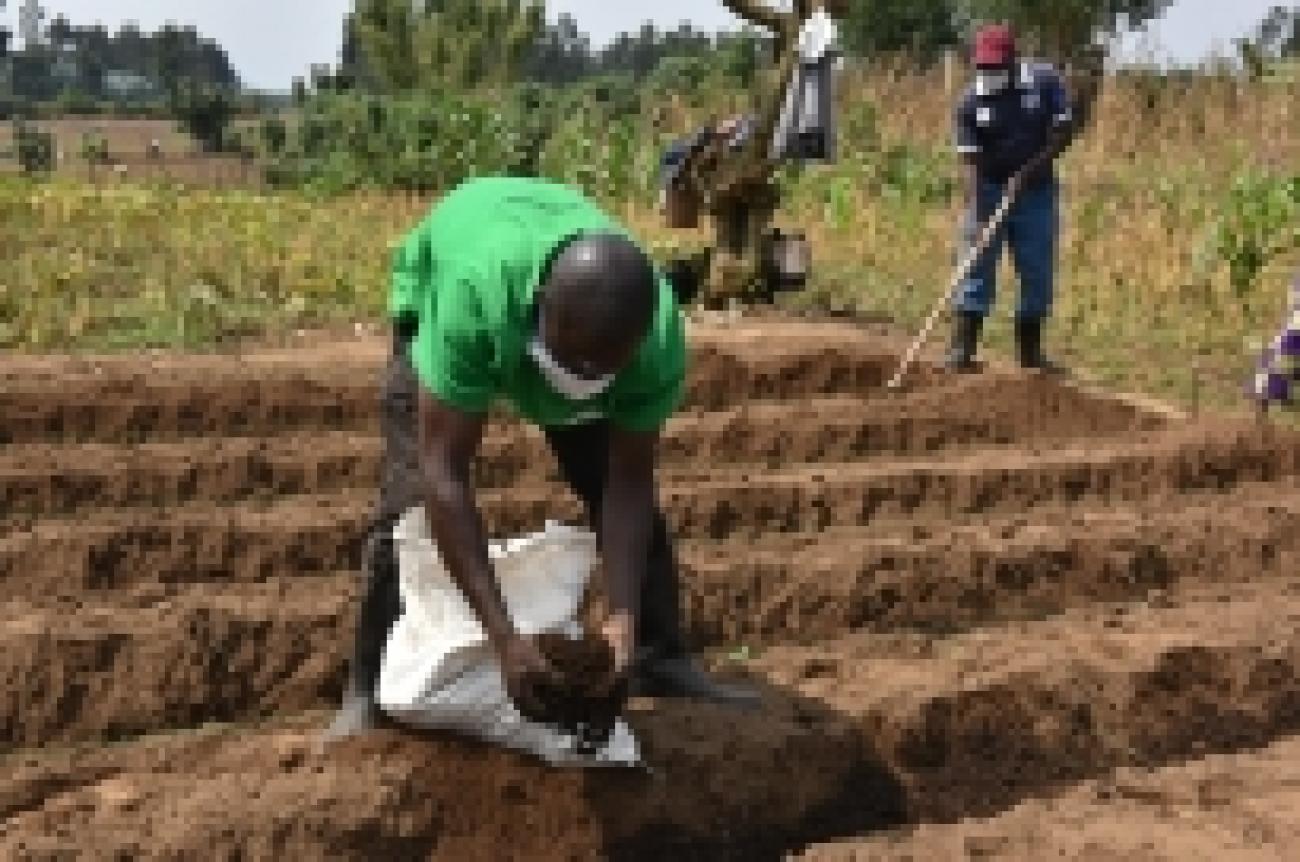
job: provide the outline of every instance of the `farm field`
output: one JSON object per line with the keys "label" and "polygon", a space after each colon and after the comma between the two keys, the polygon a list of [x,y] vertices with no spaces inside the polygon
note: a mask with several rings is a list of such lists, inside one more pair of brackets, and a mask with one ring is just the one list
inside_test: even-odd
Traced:
{"label": "farm field", "polygon": [[[661,497],[681,543],[687,627],[718,670],[755,680],[766,706],[748,714],[693,703],[636,701],[630,716],[654,773],[550,771],[510,754],[436,735],[387,731],[319,753],[313,741],[342,693],[362,528],[379,468],[376,384],[386,340],[364,332],[229,355],[8,356],[0,371],[0,691],[0,858],[54,859],[88,851],[105,858],[406,858],[831,859],[1042,858],[1059,850],[1097,858],[1282,859],[1298,837],[1300,712],[1300,434],[1225,414],[1196,414],[991,364],[982,375],[948,376],[924,363],[903,393],[883,389],[906,341],[887,328],[771,317],[694,323],[688,400],[664,440]],[[488,528],[496,536],[579,515],[534,433],[500,422],[490,431],[477,477]]]}
{"label": "farm field", "polygon": [[[59,177],[84,182],[180,183],[201,187],[242,188],[259,187],[262,181],[257,164],[245,164],[238,156],[205,154],[191,136],[182,131],[174,121],[107,117],[65,117],[32,122],[35,128],[52,134],[59,158],[56,170]],[[82,155],[83,135],[103,134],[112,164],[91,169]],[[13,145],[13,127],[3,122],[0,126],[0,151],[9,151]],[[16,159],[0,159],[0,175],[17,173],[21,170]],[[155,160],[148,157],[148,146],[155,139],[159,142],[163,158]],[[233,124],[235,128],[255,131],[256,124],[246,119]]]}
{"label": "farm field", "polygon": [[[1225,78],[1149,79],[1116,77],[1104,89],[1093,124],[1061,160],[1061,231],[1054,310],[1046,332],[1047,349],[1071,368],[1087,370],[1105,385],[1149,393],[1192,407],[1237,408],[1262,343],[1274,334],[1286,310],[1288,285],[1300,264],[1293,235],[1300,216],[1300,127],[1295,84]],[[170,347],[205,348],[222,339],[275,337],[301,329],[383,320],[391,245],[425,213],[437,194],[362,187],[325,195],[305,188],[272,193],[238,187],[261,167],[222,157],[207,190],[152,184],[148,166],[128,165],[124,177],[105,169],[91,187],[82,162],[46,182],[0,177],[0,255],[10,263],[0,281],[0,350],[32,352]],[[961,209],[951,142],[951,106],[960,80],[941,73],[867,67],[850,71],[840,92],[844,148],[834,165],[813,165],[786,178],[779,223],[804,229],[814,248],[810,288],[790,304],[834,306],[916,331],[942,292],[957,258],[955,239]],[[618,214],[662,255],[704,242],[706,232],[668,230],[654,208],[656,163],[669,141],[738,106],[736,94],[725,90],[659,103],[646,96],[641,110],[623,116],[595,102],[573,107],[544,146],[543,175],[580,187]],[[484,152],[515,126],[472,125],[455,126],[446,151],[427,158],[447,180],[501,168]],[[990,355],[1008,355],[1016,288],[1010,261],[1005,261],[985,340]],[[165,124],[106,120],[109,133],[140,147]],[[164,173],[209,172],[211,156],[194,164],[163,165]],[[488,123],[490,112],[480,104],[471,119]],[[91,120],[62,121],[71,134]],[[339,162],[367,158],[368,145]],[[317,134],[342,135],[330,124]],[[305,145],[293,133],[289,149]]]}

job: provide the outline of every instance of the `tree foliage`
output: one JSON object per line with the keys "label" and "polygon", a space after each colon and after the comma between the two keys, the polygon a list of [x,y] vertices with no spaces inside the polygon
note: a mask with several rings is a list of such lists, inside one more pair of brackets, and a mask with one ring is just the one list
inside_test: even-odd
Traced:
{"label": "tree foliage", "polygon": [[239,79],[223,49],[214,42],[201,36],[195,28],[167,25],[152,34],[146,34],[133,24],[124,25],[113,35],[103,25],[79,26],[58,15],[47,27],[45,42],[13,53],[12,87],[16,96],[33,101],[49,101],[68,91],[93,100],[124,99],[110,90],[109,73],[134,74],[150,82],[153,90],[163,93],[173,91],[183,79],[231,90],[239,89]]}
{"label": "tree foliage", "polygon": [[1300,7],[1294,8],[1273,6],[1250,37],[1235,41],[1238,53],[1252,79],[1257,79],[1265,76],[1272,61],[1300,56]]}
{"label": "tree foliage", "polygon": [[403,93],[419,89],[442,88],[463,89],[489,83],[502,83],[515,80],[544,27],[544,4],[530,0],[432,0],[418,5],[406,0],[360,0],[344,25],[343,76],[373,91]]}
{"label": "tree foliage", "polygon": [[1030,46],[1036,53],[1058,57],[1069,56],[1075,49],[1093,42],[1095,37],[1114,34],[1157,18],[1172,4],[1172,0],[1054,0],[1048,3],[1037,0],[955,0],[955,9],[959,20],[967,30],[974,22],[999,20],[1011,22],[1029,39]]}
{"label": "tree foliage", "polygon": [[55,166],[55,145],[52,133],[40,130],[21,121],[15,121],[14,126],[15,146],[19,163],[24,173],[31,175],[41,175],[50,172]]}
{"label": "tree foliage", "polygon": [[363,0],[344,20],[340,63],[334,78],[341,90],[355,87],[367,92],[398,93],[434,89],[461,89],[526,81],[564,86],[588,78],[627,74],[640,81],[652,75],[664,60],[686,58],[719,64],[725,72],[745,84],[751,81],[762,51],[762,37],[752,32],[709,34],[686,23],[667,31],[646,23],[634,31],[620,33],[605,47],[596,51],[572,15],[561,13],[553,22],[545,20],[543,3],[520,0],[494,0],[490,2],[452,0],[420,6],[399,0]]}
{"label": "tree foliage", "polygon": [[222,152],[230,148],[229,127],[235,112],[235,103],[231,95],[223,89],[182,79],[174,88],[169,98],[172,111],[183,129],[199,142],[206,152]]}
{"label": "tree foliage", "polygon": [[956,44],[959,38],[957,8],[951,0],[918,3],[913,0],[849,0],[845,14],[839,23],[845,51],[855,56],[871,56],[885,53],[906,52],[922,60],[932,59],[942,49]]}
{"label": "tree foliage", "polygon": [[1276,57],[1293,57],[1300,56],[1300,7],[1273,6],[1257,28],[1255,42],[1265,54]]}

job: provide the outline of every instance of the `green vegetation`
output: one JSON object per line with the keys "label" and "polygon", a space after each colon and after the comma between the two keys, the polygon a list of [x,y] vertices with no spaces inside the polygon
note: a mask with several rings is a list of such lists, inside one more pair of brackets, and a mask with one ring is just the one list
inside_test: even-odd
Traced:
{"label": "green vegetation", "polygon": [[0,346],[39,349],[78,347],[112,348],[206,344],[223,337],[259,334],[382,314],[388,240],[419,213],[413,205],[381,198],[320,203],[298,196],[268,197],[244,191],[205,192],[164,186],[99,188],[60,180],[41,183],[0,179],[0,252],[9,263],[0,279]]}
{"label": "green vegetation", "polygon": [[[75,26],[62,16],[55,16],[42,33],[42,42],[9,54],[11,94],[23,103],[47,103],[60,100],[62,109],[96,113],[105,102],[139,106],[156,105],[182,80],[237,92],[240,82],[222,48],[190,27],[166,26],[148,35],[129,23],[114,34],[101,25]],[[0,63],[6,60],[8,33],[0,27]]]}
{"label": "green vegetation", "polygon": [[15,121],[14,126],[14,148],[17,159],[24,173],[30,175],[46,174],[54,168],[55,154],[53,137],[49,133],[40,131],[21,121]]}

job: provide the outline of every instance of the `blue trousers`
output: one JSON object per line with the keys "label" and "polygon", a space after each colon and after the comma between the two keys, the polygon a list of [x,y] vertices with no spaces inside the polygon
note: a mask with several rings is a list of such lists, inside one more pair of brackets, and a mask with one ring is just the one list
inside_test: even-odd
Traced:
{"label": "blue trousers", "polygon": [[[1020,289],[1017,317],[1021,319],[1041,319],[1048,315],[1052,305],[1056,246],[1059,218],[1058,211],[1059,189],[1057,182],[1054,179],[1023,189],[989,246],[976,262],[968,278],[958,286],[954,306],[960,311],[984,317],[991,311],[995,300],[997,267],[1005,244],[1009,243]],[[961,236],[964,255],[974,245],[983,226],[998,208],[1005,189],[1004,184],[980,179],[973,208],[969,206],[963,220]]]}

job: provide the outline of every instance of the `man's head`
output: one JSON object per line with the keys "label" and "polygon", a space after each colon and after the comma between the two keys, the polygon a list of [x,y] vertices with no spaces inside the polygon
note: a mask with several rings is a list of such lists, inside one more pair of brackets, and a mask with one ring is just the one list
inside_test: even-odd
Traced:
{"label": "man's head", "polygon": [[656,306],[659,279],[653,264],[636,244],[621,234],[600,232],[580,235],[565,246],[552,261],[538,290],[539,332],[530,350],[548,378],[562,393],[575,397],[590,397],[631,361],[650,328]]}
{"label": "man's head", "polygon": [[981,92],[990,94],[1000,92],[1010,84],[1013,69],[1016,63],[1017,55],[1014,33],[1008,25],[998,24],[983,26],[976,32],[972,58]]}

